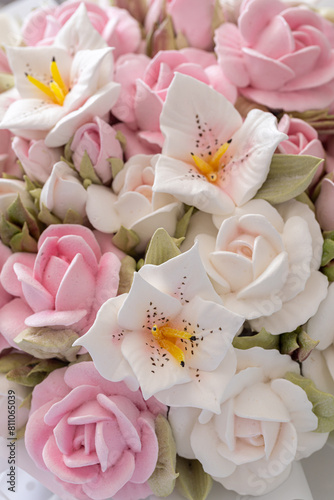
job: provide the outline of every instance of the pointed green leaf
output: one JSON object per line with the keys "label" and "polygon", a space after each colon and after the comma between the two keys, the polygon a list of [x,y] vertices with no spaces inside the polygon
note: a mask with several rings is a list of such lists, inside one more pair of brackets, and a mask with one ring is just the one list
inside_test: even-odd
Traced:
{"label": "pointed green leaf", "polygon": [[326,267],[322,267],[321,270],[322,273],[327,276],[327,277],[330,283],[334,281],[334,265],[327,265]]}
{"label": "pointed green leaf", "polygon": [[177,464],[176,469],[179,474],[179,476],[176,482],[176,486],[178,490],[183,496],[189,500],[205,500],[208,496],[212,487],[212,478],[204,471],[200,462],[196,460],[190,460],[177,456]]}
{"label": "pointed green leaf", "polygon": [[280,344],[280,351],[282,354],[286,354],[291,355],[298,349],[299,349],[299,345],[297,341],[298,336],[296,331],[292,332],[288,332],[281,335]]}
{"label": "pointed green leaf", "polygon": [[312,380],[295,373],[290,372],[285,375],[286,379],[302,388],[306,393],[309,400],[313,406],[313,412],[318,418],[318,425],[317,432],[331,432],[334,428],[334,396],[328,393],[321,391],[317,388]]}
{"label": "pointed green leaf", "polygon": [[16,436],[15,436],[17,440],[23,439],[25,434],[26,424],[25,425],[16,431]]}
{"label": "pointed green leaf", "polygon": [[24,223],[22,231],[14,235],[11,239],[9,244],[13,252],[26,252],[37,253],[38,248],[36,240],[30,236],[27,225],[28,224]]}
{"label": "pointed green leaf", "polygon": [[57,359],[51,358],[53,359],[44,359],[33,366],[33,367],[30,372],[31,374],[34,373],[42,372],[48,374],[55,370],[56,369],[63,368],[65,365],[66,367],[65,363]]}
{"label": "pointed green leaf", "polygon": [[174,237],[177,238],[185,237],[188,229],[189,223],[194,211],[194,207],[191,206],[177,223],[175,232]]}
{"label": "pointed green leaf", "polygon": [[333,259],[334,259],[334,241],[331,239],[326,239],[324,240],[322,258],[321,262],[321,266],[325,266],[326,265]]}
{"label": "pointed green leaf", "polygon": [[314,212],[315,212],[315,207],[313,203],[309,197],[306,193],[307,192],[304,192],[302,193],[296,197],[296,200],[305,204]]}
{"label": "pointed green leaf", "polygon": [[121,131],[117,131],[116,134],[115,138],[119,141],[123,151],[125,150],[127,141],[125,136]]}
{"label": "pointed green leaf", "polygon": [[143,258],[139,259],[137,263],[137,267],[136,270],[139,271],[141,267],[145,264],[145,262]]}
{"label": "pointed green leaf", "polygon": [[101,184],[101,182],[95,171],[92,163],[87,151],[85,151],[80,164],[80,175],[83,180],[89,179],[92,183],[97,184]]}
{"label": "pointed green leaf", "polygon": [[26,353],[13,352],[8,354],[1,357],[0,360],[0,373],[6,373],[12,370],[21,366],[24,366],[30,363],[34,358],[30,355]]}
{"label": "pointed green leaf", "polygon": [[36,188],[28,192],[30,193],[30,194],[34,200],[36,206],[39,207],[40,197],[42,189],[40,188]]}
{"label": "pointed green leaf", "polygon": [[42,382],[47,374],[41,372],[37,373],[31,373],[31,367],[27,366],[22,366],[17,368],[16,368],[7,373],[6,378],[10,381],[29,387],[33,387]]}
{"label": "pointed green leaf", "polygon": [[9,246],[11,240],[14,235],[20,233],[20,229],[17,225],[13,224],[7,220],[5,218],[3,214],[2,215],[0,221],[0,234],[1,240],[5,245]]}
{"label": "pointed green leaf", "polygon": [[14,87],[15,83],[14,75],[5,73],[0,73],[0,93],[1,93],[10,89],[13,87]]}
{"label": "pointed green leaf", "polygon": [[127,229],[123,226],[121,226],[117,233],[113,236],[112,241],[115,246],[124,252],[128,254],[132,253],[140,241],[139,236],[132,230]]}
{"label": "pointed green leaf", "polygon": [[54,224],[61,224],[62,222],[59,218],[52,214],[50,210],[43,204],[42,203],[42,207],[38,215],[38,219],[42,222],[48,226]]}
{"label": "pointed green leaf", "polygon": [[113,179],[115,179],[116,175],[123,169],[124,165],[124,163],[122,159],[116,158],[108,158],[108,162],[110,163],[112,174]]}
{"label": "pointed green leaf", "polygon": [[23,400],[19,407],[20,408],[26,408],[30,409],[31,405],[32,395],[32,390]]}
{"label": "pointed green leaf", "polygon": [[66,157],[61,156],[60,159],[60,161],[62,161],[66,163],[70,168],[76,172],[77,172],[77,171],[73,163],[65,158]]}
{"label": "pointed green leaf", "polygon": [[37,223],[35,218],[37,214],[33,214],[29,211],[26,208],[23,204],[19,195],[18,195],[16,199],[8,208],[6,212],[8,220],[13,223],[21,227],[26,223],[30,233],[37,241],[40,235],[40,231]]}
{"label": "pointed green leaf", "polygon": [[290,155],[286,155],[274,154],[268,175],[266,180],[255,196],[255,198],[263,199],[273,204],[281,203],[289,200],[301,194],[310,184],[319,166],[323,160],[312,156]]}
{"label": "pointed green leaf", "polygon": [[165,417],[158,415],[155,422],[155,431],[157,436],[159,447],[157,465],[151,477],[149,478],[148,483],[154,494],[159,497],[165,497],[171,494],[174,489],[176,479],[179,475],[175,472],[176,458],[176,448],[170,425]]}
{"label": "pointed green leaf", "polygon": [[63,221],[64,224],[74,224],[83,225],[83,219],[81,215],[77,212],[71,208],[67,210],[65,217]]}
{"label": "pointed green leaf", "polygon": [[23,177],[25,182],[26,188],[26,189],[29,193],[37,188],[41,188],[43,186],[36,182],[32,181],[26,174]]}
{"label": "pointed green leaf", "polygon": [[145,258],[145,264],[159,265],[167,261],[176,256],[180,255],[180,251],[173,240],[173,238],[169,235],[165,229],[160,228],[155,231],[152,237],[149,244]]}
{"label": "pointed green leaf", "polygon": [[254,335],[248,336],[238,336],[233,339],[233,347],[244,350],[249,349],[253,347],[261,347],[264,349],[279,349],[279,335],[273,335],[266,331],[264,327],[259,332]]}
{"label": "pointed green leaf", "polygon": [[43,359],[56,358],[63,360],[72,361],[76,359],[76,353],[80,350],[80,346],[76,347],[71,347],[75,340],[79,337],[77,333],[70,329],[54,330],[48,327],[42,328],[35,328],[31,327],[22,331],[14,340],[20,349],[38,358]]}
{"label": "pointed green leaf", "polygon": [[297,356],[297,361],[302,362],[306,360],[311,353],[314,348],[318,345],[320,341],[316,341],[311,338],[303,329],[298,336],[298,342],[300,347],[299,348]]}
{"label": "pointed green leaf", "polygon": [[121,262],[121,266],[119,275],[120,279],[119,284],[117,295],[121,295],[122,293],[126,293],[130,290],[133,280],[133,276],[136,271],[136,261],[130,256],[128,255],[123,258]]}
{"label": "pointed green leaf", "polygon": [[66,144],[64,148],[64,160],[73,164],[72,160],[72,156],[73,152],[71,148],[71,145],[73,141],[73,136]]}

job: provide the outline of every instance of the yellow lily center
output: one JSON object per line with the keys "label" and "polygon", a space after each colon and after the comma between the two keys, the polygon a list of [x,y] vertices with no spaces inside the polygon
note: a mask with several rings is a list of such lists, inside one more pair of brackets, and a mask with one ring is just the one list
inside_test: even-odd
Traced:
{"label": "yellow lily center", "polygon": [[221,159],[227,150],[232,140],[229,140],[220,146],[220,147],[213,156],[205,160],[198,156],[191,153],[191,155],[195,163],[197,170],[206,177],[208,181],[213,183],[217,181],[218,177],[217,173],[218,173],[219,169],[223,169],[225,165],[221,163]]}
{"label": "yellow lily center", "polygon": [[31,83],[46,95],[54,103],[62,106],[64,102],[65,98],[69,91],[62,78],[57,65],[55,58],[53,56],[50,66],[51,80],[48,86],[34,77],[26,73],[26,76],[30,83]]}
{"label": "yellow lily center", "polygon": [[180,364],[183,368],[185,365],[185,359],[184,352],[176,344],[177,339],[183,339],[193,341],[197,340],[195,336],[184,331],[175,329],[170,327],[166,325],[159,327],[155,324],[154,324],[151,330],[152,335],[158,342],[160,347],[167,350]]}

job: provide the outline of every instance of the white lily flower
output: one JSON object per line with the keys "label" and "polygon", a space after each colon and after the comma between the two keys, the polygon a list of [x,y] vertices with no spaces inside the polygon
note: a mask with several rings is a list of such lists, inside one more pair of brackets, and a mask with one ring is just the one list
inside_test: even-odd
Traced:
{"label": "white lily flower", "polygon": [[278,131],[275,115],[258,110],[251,110],[243,124],[240,114],[226,98],[205,84],[188,76],[176,74],[167,94],[160,120],[160,126],[165,138],[163,149],[156,166],[156,175],[153,190],[158,192],[171,194],[184,203],[194,206],[205,212],[216,214],[227,214],[232,212],[235,206],[241,206],[254,196],[267,177],[273,153],[280,142],[288,137],[284,134]]}
{"label": "white lily flower", "polygon": [[191,250],[159,266],[145,265],[135,276],[130,292],[109,300],[103,304],[92,327],[75,345],[83,345],[90,353],[98,370],[106,379],[114,381],[124,380],[134,388],[140,386],[145,399],[154,396],[163,403],[174,406],[190,406],[209,410],[216,413],[220,411],[220,400],[229,381],[235,372],[236,360],[231,343],[243,322],[243,318],[226,310],[222,305],[209,280],[201,263],[197,247],[195,245]]}
{"label": "white lily flower", "polygon": [[89,20],[85,6],[82,3],[75,13],[59,32],[52,46],[42,47],[7,47],[8,59],[16,80],[16,87],[21,97],[10,106],[0,125],[0,129],[10,129],[17,135],[29,139],[45,139],[47,147],[57,147],[65,144],[82,124],[96,116],[104,116],[116,102],[120,90],[119,85],[113,82],[113,61],[112,48],[106,47],[106,43],[93,27]]}

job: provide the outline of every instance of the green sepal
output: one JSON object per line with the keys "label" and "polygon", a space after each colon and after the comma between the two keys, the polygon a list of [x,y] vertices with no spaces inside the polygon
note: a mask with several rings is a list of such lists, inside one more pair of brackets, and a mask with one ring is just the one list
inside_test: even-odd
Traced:
{"label": "green sepal", "polygon": [[167,15],[160,23],[155,23],[152,31],[148,35],[146,42],[146,52],[149,57],[152,57],[156,54],[161,50],[175,50],[177,49],[175,40],[175,36],[173,24],[171,16]]}
{"label": "green sepal", "polygon": [[312,211],[313,212],[315,212],[315,207],[309,196],[308,196],[306,192],[304,192],[294,198],[298,201],[307,205]]}
{"label": "green sepal", "polygon": [[27,223],[24,223],[21,231],[13,236],[10,241],[9,244],[13,252],[26,252],[37,253],[38,246],[36,241],[29,233]]}
{"label": "green sepal", "polygon": [[181,254],[181,252],[175,243],[172,237],[168,234],[166,230],[162,228],[156,230],[151,239],[145,256],[145,264],[159,265]]}
{"label": "green sepal", "polygon": [[28,192],[32,197],[37,208],[40,204],[40,198],[42,189],[40,188],[36,188]]}
{"label": "green sepal", "polygon": [[283,354],[287,354],[291,356],[295,361],[301,362],[305,361],[312,351],[320,342],[314,340],[304,331],[302,327],[298,327],[295,331],[283,333],[280,337],[280,352]]}
{"label": "green sepal", "polygon": [[201,463],[197,460],[190,460],[177,456],[177,460],[176,469],[179,474],[179,476],[176,482],[176,488],[183,496],[189,500],[205,500],[208,496],[212,487],[213,482],[211,476],[204,471]]}
{"label": "green sepal", "polygon": [[117,295],[121,295],[122,293],[126,293],[130,290],[132,283],[134,274],[136,270],[137,265],[135,259],[128,255],[123,258],[121,262],[121,266],[119,276],[120,277]]}
{"label": "green sepal", "polygon": [[273,335],[266,331],[264,327],[259,332],[253,335],[249,336],[240,336],[234,337],[232,344],[236,348],[244,350],[249,349],[253,347],[260,347],[264,349],[279,349],[279,335]]}
{"label": "green sepal", "polygon": [[327,238],[324,240],[323,247],[323,251],[322,255],[321,266],[325,266],[326,265],[333,259],[334,259],[334,241],[331,239]]}
{"label": "green sepal", "polygon": [[17,440],[23,439],[25,435],[26,423],[25,425],[16,431],[16,435],[15,436]]}
{"label": "green sepal", "polygon": [[6,219],[2,213],[0,221],[0,234],[1,240],[5,245],[9,246],[11,241],[12,237],[19,233],[20,233],[20,228],[16,225],[7,220]]}
{"label": "green sepal", "polygon": [[28,365],[23,365],[14,369],[7,373],[6,378],[9,380],[28,387],[33,387],[42,382],[46,377],[50,373],[56,369],[64,367],[64,363],[61,362],[55,359],[46,360],[40,361],[32,366]]}
{"label": "green sepal", "polygon": [[32,214],[26,208],[23,204],[19,195],[18,195],[14,202],[9,206],[6,212],[7,219],[11,222],[21,227],[26,223],[27,224],[27,228],[32,237],[38,240],[40,234],[40,230],[35,217],[38,214]]}
{"label": "green sepal", "polygon": [[92,358],[88,352],[86,353],[81,355],[77,355],[74,361],[71,361],[68,366],[82,362],[85,362],[92,361]]}
{"label": "green sepal", "polygon": [[124,163],[122,159],[117,158],[113,157],[115,158],[108,158],[107,160],[110,164],[111,169],[112,173],[112,178],[115,179],[115,178],[119,172],[123,169],[124,165]]}
{"label": "green sepal", "polygon": [[132,254],[135,248],[139,243],[140,239],[136,232],[128,229],[123,226],[122,225],[112,239],[112,243],[118,248],[124,252],[128,254]]}
{"label": "green sepal", "polygon": [[127,141],[125,136],[122,132],[118,130],[115,137],[120,143],[121,147],[123,151],[125,150]]}
{"label": "green sepal", "polygon": [[154,472],[148,480],[148,484],[155,495],[159,497],[166,497],[172,493],[174,489],[176,479],[178,475],[175,470],[176,462],[176,448],[170,425],[165,417],[158,415],[155,421],[155,430],[157,437],[159,446],[157,463]]}
{"label": "green sepal", "polygon": [[72,361],[76,359],[76,353],[80,350],[80,346],[76,347],[72,347],[72,345],[79,337],[77,333],[70,329],[54,330],[48,327],[38,328],[33,327],[23,330],[14,340],[20,349],[38,358],[43,359],[55,358],[66,361]]}
{"label": "green sepal", "polygon": [[1,93],[10,89],[15,86],[15,80],[14,75],[6,73],[0,73],[0,93]]}
{"label": "green sepal", "polygon": [[25,408],[30,409],[31,405],[32,397],[32,390],[23,400],[21,404],[20,403],[19,408]]}
{"label": "green sepal", "polygon": [[315,110],[309,110],[302,112],[296,112],[296,111],[288,113],[290,117],[298,118],[308,123],[319,132],[330,134],[334,133],[334,115],[329,113],[329,111],[326,107],[325,109]]}
{"label": "green sepal", "polygon": [[258,199],[263,199],[273,204],[281,203],[294,198],[302,193],[310,184],[320,164],[324,160],[312,156],[302,155],[288,155],[274,154],[272,160],[267,178],[264,183],[255,196]]}
{"label": "green sepal", "polygon": [[20,366],[24,366],[30,363],[34,360],[33,356],[23,352],[22,353],[18,352],[12,352],[6,355],[5,355],[0,358],[0,373],[7,373],[10,371],[20,367]]}
{"label": "green sepal", "polygon": [[60,161],[62,161],[66,163],[70,168],[76,172],[77,172],[77,171],[74,165],[71,161],[68,161],[65,157],[61,156],[60,159]]}
{"label": "green sepal", "polygon": [[334,265],[328,265],[325,267],[321,268],[321,272],[325,275],[326,275],[330,283],[334,281]]}
{"label": "green sepal", "polygon": [[63,221],[64,224],[74,224],[83,225],[83,219],[81,215],[77,212],[71,208],[67,210],[65,217]]}
{"label": "green sepal", "polygon": [[44,204],[42,204],[42,208],[38,214],[38,219],[46,225],[48,226],[54,224],[61,224],[62,222],[60,219],[53,214],[51,212]]}
{"label": "green sepal", "polygon": [[80,163],[80,175],[83,180],[89,179],[92,183],[97,184],[101,184],[101,181],[97,175],[95,171],[92,163],[87,151],[85,151]]}
{"label": "green sepal", "polygon": [[83,187],[87,190],[88,187],[92,184],[94,183],[91,180],[87,178],[88,179],[84,179],[83,182]]}
{"label": "green sepal", "polygon": [[174,235],[175,238],[180,238],[185,237],[187,232],[191,217],[192,217],[194,211],[194,207],[192,205],[191,207],[187,209],[184,215],[179,219],[177,223],[176,228]]}
{"label": "green sepal", "polygon": [[42,185],[35,181],[33,181],[25,174],[23,176],[25,183],[26,190],[30,193],[32,191],[38,188],[42,189]]}
{"label": "green sepal", "polygon": [[142,258],[140,259],[139,259],[137,263],[136,269],[138,272],[145,263],[144,259]]}
{"label": "green sepal", "polygon": [[73,136],[66,144],[64,148],[64,161],[71,163],[73,166],[72,156],[73,152],[71,148],[71,147],[73,140]]}
{"label": "green sepal", "polygon": [[302,388],[306,393],[309,400],[313,406],[313,413],[318,417],[318,426],[315,432],[331,432],[334,428],[334,396],[328,393],[321,391],[317,388],[312,380],[295,373],[290,372],[285,375],[285,379],[286,379]]}

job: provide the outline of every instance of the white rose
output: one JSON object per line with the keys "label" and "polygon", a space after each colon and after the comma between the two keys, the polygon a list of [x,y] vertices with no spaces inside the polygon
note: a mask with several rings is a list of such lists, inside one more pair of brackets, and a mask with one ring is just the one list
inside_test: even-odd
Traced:
{"label": "white rose", "polygon": [[293,330],[305,322],[316,313],[320,303],[327,294],[327,279],[319,270],[321,259],[323,241],[320,228],[312,212],[306,205],[293,200],[279,205],[275,208],[263,200],[252,200],[243,206],[235,209],[234,215],[228,217],[214,216],[214,221],[219,230],[216,238],[207,234],[200,234],[197,238],[200,245],[200,254],[207,272],[212,280],[217,291],[221,296],[226,307],[250,320],[251,326],[258,331],[263,327],[274,335]]}
{"label": "white rose", "polygon": [[289,475],[293,461],[306,457],[322,447],[326,442],[328,435],[314,432],[318,424],[317,418],[312,411],[312,406],[304,390],[284,378],[287,372],[299,372],[299,367],[289,356],[281,355],[277,350],[266,350],[256,347],[245,351],[236,349],[238,362],[236,374],[229,383],[222,400],[220,414],[201,413],[193,408],[171,408],[169,416],[179,455],[192,459],[196,458],[202,463],[204,470],[228,489],[232,489],[241,495],[263,495],[278,487]]}
{"label": "white rose", "polygon": [[43,205],[55,215],[63,220],[65,218],[66,214],[69,209],[73,210],[83,217],[86,215],[86,209],[87,193],[80,181],[78,174],[65,163],[62,160],[54,165],[50,176],[44,185],[41,192],[40,199],[40,209]]}

